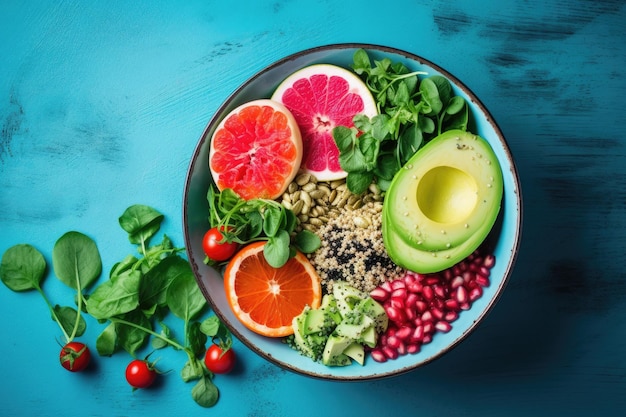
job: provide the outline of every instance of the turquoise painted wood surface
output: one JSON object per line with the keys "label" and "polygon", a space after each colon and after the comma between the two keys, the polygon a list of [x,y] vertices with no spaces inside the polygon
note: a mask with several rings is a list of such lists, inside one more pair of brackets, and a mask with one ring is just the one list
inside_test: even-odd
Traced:
{"label": "turquoise painted wood surface", "polygon": [[[271,62],[305,48],[340,42],[374,43],[407,50],[437,63],[465,82],[491,110],[511,146],[521,176],[525,207],[522,249],[511,282],[492,314],[463,344],[432,364],[395,378],[361,383],[326,382],[296,375],[271,365],[237,343],[241,363],[234,374],[215,378],[222,395],[215,409],[203,410],[190,399],[190,387],[176,375],[185,357],[177,351],[162,352],[160,364],[173,371],[153,390],[132,392],[122,379],[127,356],[101,357],[87,374],[73,375],[57,366],[59,333],[38,294],[17,294],[0,287],[0,319],[2,324],[0,414],[5,416],[58,415],[121,416],[158,415],[282,416],[399,415],[432,416],[623,415],[626,408],[626,301],[624,237],[626,233],[626,146],[623,133],[626,89],[626,7],[622,1],[417,1],[399,0],[392,4],[367,1],[242,1],[235,7],[226,2],[206,1],[101,2],[9,0],[0,9],[0,253],[18,242],[35,244],[49,262],[54,241],[68,230],[79,230],[97,240],[106,271],[132,250],[116,220],[126,207],[135,203],[153,205],[166,215],[163,232],[182,245],[181,192],[189,159],[204,127],[217,107],[238,85]],[[44,288],[61,305],[72,295],[51,278]],[[90,321],[86,338],[95,339],[102,327]]]}

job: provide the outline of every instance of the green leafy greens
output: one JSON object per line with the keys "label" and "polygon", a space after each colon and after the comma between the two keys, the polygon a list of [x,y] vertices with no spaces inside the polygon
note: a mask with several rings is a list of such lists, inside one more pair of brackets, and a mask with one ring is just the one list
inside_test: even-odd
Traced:
{"label": "green leafy greens", "polygon": [[[264,247],[264,255],[268,263],[275,268],[281,267],[294,255],[296,249],[304,253],[311,253],[318,249],[321,244],[319,237],[308,230],[303,230],[297,233],[295,232],[297,221],[295,214],[277,201],[266,199],[255,199],[245,200],[238,196],[231,188],[218,192],[212,184],[208,188],[207,198],[210,209],[209,222],[212,227],[218,227],[227,242],[234,242],[245,244],[255,241],[266,240],[267,242]],[[207,257],[205,263],[212,263]]]}
{"label": "green leafy greens", "polygon": [[381,190],[386,190],[395,174],[417,150],[434,137],[447,130],[454,129],[466,130],[469,118],[469,108],[464,98],[455,95],[450,82],[442,75],[433,75],[420,80],[418,76],[424,76],[428,74],[420,71],[411,72],[404,64],[398,62],[394,63],[388,58],[372,61],[365,50],[359,49],[354,53],[352,69],[363,79],[376,100],[379,114],[371,118],[359,114],[353,119],[354,127],[337,126],[333,130],[332,134],[340,152],[339,162],[348,175],[346,179],[348,188],[355,194],[362,194],[372,182],[376,181]]}
{"label": "green leafy greens", "polygon": [[[87,326],[82,313],[87,313],[102,323],[108,323],[96,340],[96,347],[99,355],[110,356],[123,349],[133,356],[151,340],[152,349],[172,348],[185,352],[187,360],[180,373],[184,382],[197,381],[192,390],[192,397],[200,406],[211,407],[218,401],[219,392],[213,381],[213,374],[205,367],[202,357],[208,337],[217,340],[224,351],[232,346],[231,335],[215,315],[200,321],[200,315],[209,307],[197,284],[189,262],[179,255],[184,248],[175,248],[168,236],[164,235],[159,243],[151,244],[165,217],[153,208],[142,205],[132,205],[119,218],[119,224],[127,232],[130,243],[137,245],[137,253],[129,255],[113,265],[106,280],[97,285],[89,295],[84,292],[96,283],[102,272],[102,261],[95,241],[80,232],[70,231],[56,241],[52,254],[53,269],[59,281],[76,291],[76,307],[54,305],[42,290],[47,268],[44,256],[30,244],[19,244],[10,248],[3,254],[0,266],[0,279],[10,290],[18,292],[36,290],[43,296],[53,320],[58,324],[67,342],[84,334]],[[183,341],[179,341],[165,322],[170,312],[184,322]],[[283,225],[275,226],[274,220],[268,220],[267,230],[279,230]]]}
{"label": "green leafy greens", "polygon": [[[100,355],[110,356],[123,349],[133,356],[152,339],[151,345],[153,349],[161,349],[168,346],[186,353],[187,361],[180,372],[184,382],[197,381],[192,391],[192,396],[197,403],[206,407],[214,406],[218,398],[219,391],[212,381],[213,375],[204,365],[201,356],[204,351],[208,335],[202,332],[202,323],[197,319],[208,306],[197,284],[189,262],[178,255],[184,248],[175,248],[168,236],[164,235],[160,243],[152,245],[151,241],[159,230],[164,216],[153,208],[141,205],[135,205],[128,208],[119,218],[119,224],[128,234],[129,241],[137,246],[138,255],[129,255],[112,267],[108,280],[100,284],[87,299],[86,308],[89,314],[101,321],[109,323],[97,339],[96,346]],[[176,339],[164,321],[169,311],[184,322],[183,341]],[[230,347],[230,334],[223,331],[222,336]]]}

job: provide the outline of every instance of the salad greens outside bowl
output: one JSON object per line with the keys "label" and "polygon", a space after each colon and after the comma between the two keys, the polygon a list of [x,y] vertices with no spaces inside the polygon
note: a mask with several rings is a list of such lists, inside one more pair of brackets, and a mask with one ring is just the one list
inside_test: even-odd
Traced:
{"label": "salad greens outside bowl", "polygon": [[[274,364],[295,372],[317,378],[335,380],[364,380],[392,376],[412,370],[441,356],[464,340],[478,325],[498,300],[511,274],[517,255],[521,238],[522,212],[522,199],[519,179],[513,158],[501,131],[486,108],[464,84],[439,66],[421,57],[389,47],[366,44],[336,44],[309,49],[281,59],[253,76],[236,90],[221,106],[207,125],[192,156],[186,179],[183,198],[183,229],[188,257],[200,288],[216,314],[239,340],[255,352]],[[491,235],[496,263],[491,271],[490,284],[484,291],[483,296],[473,303],[471,309],[462,312],[448,333],[437,332],[431,342],[422,346],[420,352],[401,356],[383,363],[376,362],[367,356],[364,366],[354,363],[350,366],[329,367],[301,355],[279,339],[263,337],[245,328],[232,313],[224,293],[222,277],[218,271],[204,264],[203,235],[209,229],[207,191],[212,180],[208,164],[210,139],[219,122],[234,108],[253,99],[268,98],[282,80],[300,68],[316,63],[328,63],[350,68],[355,50],[365,48],[373,62],[387,57],[393,62],[401,62],[411,70],[443,75],[450,81],[456,95],[464,97],[470,106],[470,130],[488,140],[502,167],[504,187],[503,201],[498,220]]]}

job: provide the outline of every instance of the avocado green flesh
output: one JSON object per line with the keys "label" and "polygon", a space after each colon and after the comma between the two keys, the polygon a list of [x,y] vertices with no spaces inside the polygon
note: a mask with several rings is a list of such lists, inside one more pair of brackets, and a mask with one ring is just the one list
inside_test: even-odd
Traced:
{"label": "avocado green flesh", "polygon": [[294,331],[294,345],[304,355],[320,361],[326,366],[343,366],[350,365],[354,361],[363,365],[365,358],[365,346],[372,348],[376,346],[379,332],[383,333],[388,327],[388,319],[384,308],[366,293],[358,290],[342,281],[338,281],[334,283],[333,293],[324,295],[321,305],[318,309],[305,308],[302,313],[293,319],[292,324]]}
{"label": "avocado green flesh", "polygon": [[482,243],[492,229],[500,210],[503,191],[502,172],[496,156],[487,142],[481,138],[465,131],[452,130],[438,136],[413,156],[395,177],[386,195],[383,207],[383,240],[389,256],[397,265],[419,273],[434,273],[450,267],[467,257]]}

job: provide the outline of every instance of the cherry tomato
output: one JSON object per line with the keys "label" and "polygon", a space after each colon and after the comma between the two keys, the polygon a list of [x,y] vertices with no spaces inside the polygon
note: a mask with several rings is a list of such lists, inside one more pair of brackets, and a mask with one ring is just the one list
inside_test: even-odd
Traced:
{"label": "cherry tomato", "polygon": [[205,364],[208,370],[216,374],[222,374],[230,372],[234,367],[236,360],[235,354],[232,348],[230,348],[224,351],[218,344],[212,344],[207,350],[205,357]]}
{"label": "cherry tomato", "polygon": [[217,227],[215,227],[208,230],[205,234],[203,240],[203,248],[205,253],[211,260],[219,262],[228,260],[232,257],[238,248],[238,244],[234,242],[228,243],[220,243],[223,239],[223,235]]}
{"label": "cherry tomato", "polygon": [[85,344],[78,342],[70,342],[63,346],[60,352],[60,364],[66,369],[72,372],[78,372],[84,370],[88,365],[90,361],[90,352],[88,348]]}
{"label": "cherry tomato", "polygon": [[146,388],[152,385],[157,375],[157,372],[153,366],[153,365],[144,360],[136,359],[131,361],[127,367],[125,375],[128,383],[134,388]]}

